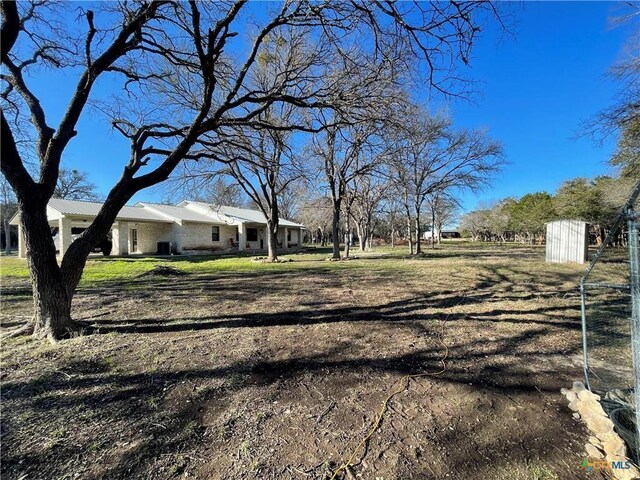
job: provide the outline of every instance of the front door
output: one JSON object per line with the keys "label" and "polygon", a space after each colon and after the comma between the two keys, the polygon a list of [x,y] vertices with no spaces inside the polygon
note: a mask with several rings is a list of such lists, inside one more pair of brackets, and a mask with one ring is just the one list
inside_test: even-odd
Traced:
{"label": "front door", "polygon": [[131,229],[131,253],[137,253],[138,249],[138,238],[137,229]]}

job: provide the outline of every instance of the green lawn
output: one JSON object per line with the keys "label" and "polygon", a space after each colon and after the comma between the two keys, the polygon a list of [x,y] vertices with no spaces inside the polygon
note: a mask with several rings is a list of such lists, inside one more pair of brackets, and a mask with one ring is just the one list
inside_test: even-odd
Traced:
{"label": "green lawn", "polygon": [[[316,272],[361,269],[383,273],[387,271],[410,274],[417,273],[412,263],[430,259],[464,263],[468,260],[481,260],[489,254],[498,257],[516,256],[522,258],[536,258],[542,260],[544,255],[544,247],[518,244],[486,244],[461,241],[446,242],[434,249],[425,245],[421,256],[410,256],[406,246],[388,247],[376,247],[373,252],[359,252],[353,247],[351,254],[353,261],[331,262],[327,260],[331,253],[331,248],[309,248],[304,253],[284,254],[279,257],[287,262],[272,264],[256,261],[257,256],[248,254],[237,256],[206,255],[163,257],[146,256],[114,257],[90,256],[84,270],[80,286],[96,286],[103,282],[132,280],[160,265],[169,266],[186,273],[197,274],[208,274],[218,272],[254,272],[258,273],[295,271],[312,269]],[[6,281],[27,279],[29,275],[25,259],[2,256],[0,260],[0,280]],[[598,272],[611,281],[624,282],[626,274],[614,265],[600,265]],[[554,264],[547,264],[542,261],[534,264],[533,271],[540,270],[541,274],[551,271],[565,271],[567,266]],[[579,272],[583,267],[579,265],[571,265]],[[433,268],[439,268],[442,264],[435,264]]]}
{"label": "green lawn", "polygon": [[[356,262],[324,262],[330,255],[330,249],[325,248],[311,249],[304,253],[288,254],[280,255],[281,259],[291,261],[274,264],[265,263],[255,260],[256,256],[252,255],[232,256],[206,255],[166,257],[141,256],[123,257],[104,257],[92,256],[87,260],[80,286],[92,285],[104,281],[120,281],[133,279],[151,270],[158,265],[170,266],[186,273],[201,273],[251,271],[281,271],[305,269],[311,265],[328,270],[338,270],[348,268],[365,268],[403,270],[403,263],[393,260],[399,260],[406,256],[406,248],[399,247],[395,249],[388,248],[378,249],[373,253],[352,252],[352,256],[357,259],[364,258],[383,258],[388,257],[386,261],[375,265]],[[15,257],[0,257],[0,279],[26,279],[29,275],[26,260]],[[437,253],[429,251],[427,255],[437,255]]]}

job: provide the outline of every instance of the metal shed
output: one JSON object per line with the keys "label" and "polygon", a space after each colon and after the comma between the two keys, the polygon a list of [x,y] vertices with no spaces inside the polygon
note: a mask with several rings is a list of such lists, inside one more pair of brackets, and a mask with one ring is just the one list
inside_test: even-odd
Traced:
{"label": "metal shed", "polygon": [[571,262],[580,263],[586,263],[588,255],[588,249],[589,231],[587,223],[579,220],[570,220],[566,219],[549,222],[546,225],[546,262],[555,263],[567,263]]}

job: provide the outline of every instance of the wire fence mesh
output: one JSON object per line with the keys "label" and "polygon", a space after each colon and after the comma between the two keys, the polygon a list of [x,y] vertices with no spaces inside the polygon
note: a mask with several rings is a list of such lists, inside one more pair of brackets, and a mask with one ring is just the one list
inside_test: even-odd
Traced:
{"label": "wire fence mesh", "polygon": [[587,343],[589,351],[590,385],[593,390],[606,391],[616,388],[621,389],[632,389],[634,380],[631,350],[630,307],[629,294],[624,292],[603,290],[595,294],[589,294],[587,308]]}
{"label": "wire fence mesh", "polygon": [[601,402],[621,437],[626,440],[633,460],[638,464],[640,460],[640,438],[635,415],[640,414],[639,370],[640,366],[640,317],[638,298],[640,294],[638,272],[638,225],[637,216],[640,187],[639,182],[623,211],[592,260],[587,272],[581,280],[581,291],[583,322],[583,342],[585,375],[588,387],[601,396]]}

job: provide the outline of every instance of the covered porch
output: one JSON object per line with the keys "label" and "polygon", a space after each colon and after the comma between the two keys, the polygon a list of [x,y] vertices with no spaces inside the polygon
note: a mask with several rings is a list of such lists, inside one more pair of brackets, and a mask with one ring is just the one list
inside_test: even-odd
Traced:
{"label": "covered porch", "polygon": [[[112,244],[111,251],[112,255],[124,256],[132,254],[157,254],[157,242],[171,242],[174,238],[173,227],[170,222],[133,221],[117,220],[113,225],[107,238]],[[71,244],[91,223],[94,218],[70,217],[49,218],[49,224],[58,256],[63,257]],[[18,256],[26,259],[26,245],[22,225],[18,223]]]}
{"label": "covered porch", "polygon": [[[238,250],[261,251],[267,250],[268,246],[268,233],[266,225],[255,223],[242,223],[238,225]],[[294,227],[282,226],[278,228],[277,237],[277,248],[283,250],[300,247],[302,245],[301,238],[302,240],[301,227]]]}

